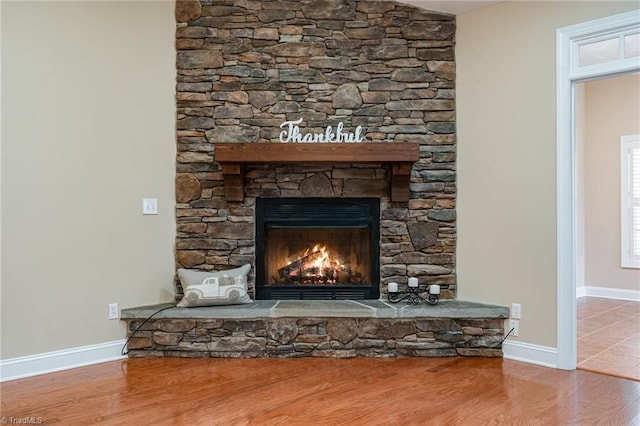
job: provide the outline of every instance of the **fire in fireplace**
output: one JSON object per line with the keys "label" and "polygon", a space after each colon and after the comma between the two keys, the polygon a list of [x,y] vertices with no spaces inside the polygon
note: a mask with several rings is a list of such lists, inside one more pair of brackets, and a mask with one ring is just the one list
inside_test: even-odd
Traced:
{"label": "fire in fireplace", "polygon": [[304,198],[299,199],[257,199],[256,207],[256,298],[261,299],[362,299],[379,298],[379,199],[336,199]]}
{"label": "fire in fireplace", "polygon": [[[352,246],[356,242],[361,244],[363,240],[353,240],[343,234],[333,235],[335,233],[319,229],[313,233],[325,234],[326,245],[315,244],[312,248],[308,248],[301,253],[295,247],[292,251],[300,253],[293,256],[294,260],[289,260],[291,256],[279,257],[272,261],[268,257],[267,264],[268,284],[292,284],[331,285],[339,283],[348,284],[361,284],[371,279],[363,274],[364,266],[360,266],[361,260]],[[280,246],[296,247],[298,245],[286,240],[278,240],[274,244],[281,242]],[[339,239],[343,242],[342,246],[349,246],[342,250],[338,249],[327,249],[327,245],[339,246]],[[270,268],[271,264],[277,268],[277,274],[269,277]],[[361,248],[360,253],[367,252],[366,248]],[[275,250],[270,250],[268,254],[274,254]],[[353,261],[345,261],[346,256]],[[285,248],[286,253],[291,250]],[[283,231],[283,235],[289,234]],[[270,237],[274,239],[278,237]]]}

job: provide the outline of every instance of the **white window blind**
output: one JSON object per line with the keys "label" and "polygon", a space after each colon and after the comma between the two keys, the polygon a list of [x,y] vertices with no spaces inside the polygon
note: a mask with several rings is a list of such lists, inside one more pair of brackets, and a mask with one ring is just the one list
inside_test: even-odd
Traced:
{"label": "white window blind", "polygon": [[621,263],[622,267],[633,268],[640,268],[640,135],[621,136],[621,257]]}

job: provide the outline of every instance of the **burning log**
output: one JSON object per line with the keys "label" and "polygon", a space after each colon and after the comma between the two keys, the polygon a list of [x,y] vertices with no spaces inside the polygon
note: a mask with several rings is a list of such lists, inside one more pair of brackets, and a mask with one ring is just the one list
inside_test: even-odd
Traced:
{"label": "burning log", "polygon": [[348,268],[344,270],[338,271],[337,276],[337,281],[341,283],[346,283],[350,282],[351,278],[351,272]]}
{"label": "burning log", "polygon": [[362,274],[360,272],[354,271],[354,272],[350,274],[349,281],[351,283],[355,284],[359,284],[363,283],[364,278]]}
{"label": "burning log", "polygon": [[333,284],[339,283],[344,284],[362,283],[363,277],[360,272],[352,270],[350,266],[344,264],[337,259],[332,259],[324,246],[315,245],[313,249],[309,249],[302,254],[295,260],[277,270],[278,279],[273,280],[280,283],[288,283],[318,285]]}
{"label": "burning log", "polygon": [[300,278],[302,276],[309,275],[309,271],[313,269],[318,269],[314,263],[323,258],[323,251],[317,250],[292,262],[284,267],[278,269],[278,274],[283,280]]}

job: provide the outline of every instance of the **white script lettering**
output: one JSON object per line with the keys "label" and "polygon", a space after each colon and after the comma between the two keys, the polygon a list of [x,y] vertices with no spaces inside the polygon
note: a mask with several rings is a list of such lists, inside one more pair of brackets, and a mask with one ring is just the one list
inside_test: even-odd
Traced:
{"label": "white script lettering", "polygon": [[354,132],[343,132],[343,123],[339,122],[334,132],[332,126],[327,126],[324,133],[309,133],[301,134],[298,125],[302,123],[303,119],[290,121],[286,121],[281,124],[279,128],[286,128],[279,135],[279,139],[281,143],[295,142],[310,143],[327,142],[331,143],[340,142],[354,143],[355,142],[362,142],[364,139],[362,135],[362,126],[357,126]]}

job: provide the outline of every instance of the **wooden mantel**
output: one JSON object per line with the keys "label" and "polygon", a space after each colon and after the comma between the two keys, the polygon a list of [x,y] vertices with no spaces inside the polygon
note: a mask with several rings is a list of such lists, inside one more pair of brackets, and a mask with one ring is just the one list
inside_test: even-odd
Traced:
{"label": "wooden mantel", "polygon": [[409,198],[409,183],[412,166],[419,158],[419,145],[414,143],[402,142],[392,143],[216,143],[215,148],[215,161],[221,164],[224,181],[225,197],[227,201],[244,201],[244,165],[271,163],[276,164],[299,163],[374,163],[389,164],[391,172],[390,197],[392,202],[406,202]]}

